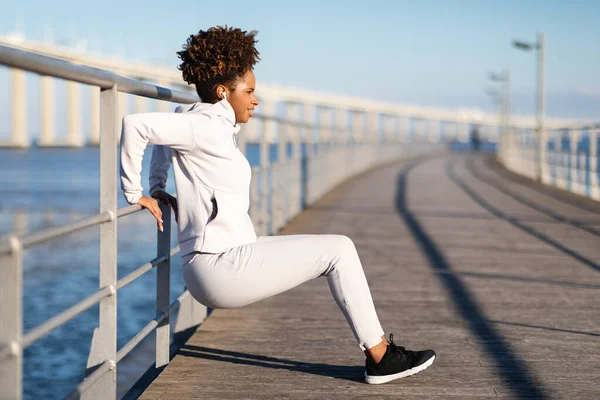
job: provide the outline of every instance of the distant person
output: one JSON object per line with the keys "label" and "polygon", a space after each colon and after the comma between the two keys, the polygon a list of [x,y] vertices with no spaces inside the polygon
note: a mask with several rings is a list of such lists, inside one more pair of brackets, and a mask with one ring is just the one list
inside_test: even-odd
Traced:
{"label": "distant person", "polygon": [[471,129],[471,133],[470,137],[471,139],[472,150],[476,152],[479,151],[481,140],[480,134],[479,127],[478,125],[474,124]]}
{"label": "distant person", "polygon": [[[373,384],[383,383],[414,374],[430,366],[435,358],[434,350],[412,351],[396,345],[391,334],[388,342],[380,325],[360,260],[352,240],[343,235],[309,235],[257,236],[248,212],[251,166],[236,144],[240,125],[251,118],[259,102],[255,96],[256,82],[253,67],[260,59],[255,43],[256,31],[248,32],[229,27],[214,27],[191,36],[178,54],[182,62],[179,67],[186,82],[195,86],[201,102],[178,107],[175,113],[147,113],[124,116],[121,144],[121,183],[127,202],[147,208],[157,220],[158,229],[163,230],[162,215],[156,198],[172,205],[178,225],[185,285],[196,300],[210,308],[230,308],[241,307],[283,292],[311,279],[326,276],[334,298],[345,316],[360,347],[366,354],[366,382]],[[142,195],[141,175],[143,150],[150,144],[154,144],[150,175],[150,197]],[[177,200],[165,192],[168,169],[172,162],[177,192]]]}

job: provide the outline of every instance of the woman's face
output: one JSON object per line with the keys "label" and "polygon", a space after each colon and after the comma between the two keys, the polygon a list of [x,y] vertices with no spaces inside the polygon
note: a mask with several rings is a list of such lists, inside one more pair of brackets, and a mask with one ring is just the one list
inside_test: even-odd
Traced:
{"label": "woman's face", "polygon": [[255,108],[259,103],[255,95],[255,90],[256,80],[253,71],[249,70],[242,79],[239,80],[234,90],[225,89],[228,101],[234,110],[237,123],[246,123],[253,114]]}

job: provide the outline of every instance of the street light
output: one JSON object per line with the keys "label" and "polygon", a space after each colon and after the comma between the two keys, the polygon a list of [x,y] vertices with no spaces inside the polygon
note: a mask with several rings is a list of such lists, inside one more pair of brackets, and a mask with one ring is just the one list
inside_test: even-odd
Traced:
{"label": "street light", "polygon": [[[504,144],[508,141],[510,112],[510,72],[507,70],[502,73],[489,73],[488,76],[491,81],[502,83],[501,91],[497,94],[500,107],[500,113],[501,137]],[[506,144],[501,145],[505,148]]]}
{"label": "street light", "polygon": [[531,45],[531,44],[515,40],[514,42],[513,40],[513,45],[517,48],[523,50],[528,51],[535,47],[535,45]]}
{"label": "street light", "polygon": [[538,134],[537,169],[537,177],[539,181],[542,181],[545,174],[544,168],[545,150],[546,137],[544,127],[544,34],[539,32],[537,43],[530,43],[519,41],[513,41],[513,46],[520,50],[527,51],[536,50],[538,51],[537,74],[537,128]]}

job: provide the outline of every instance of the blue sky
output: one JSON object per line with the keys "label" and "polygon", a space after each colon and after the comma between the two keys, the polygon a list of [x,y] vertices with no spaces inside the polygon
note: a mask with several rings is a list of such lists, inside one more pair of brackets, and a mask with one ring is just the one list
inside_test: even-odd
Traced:
{"label": "blue sky", "polygon": [[257,29],[262,62],[256,67],[259,91],[261,82],[362,96],[401,103],[453,108],[464,106],[491,110],[493,104],[484,91],[495,84],[487,80],[487,72],[510,69],[513,80],[513,112],[533,115],[535,108],[535,54],[519,51],[511,47],[512,39],[535,41],[538,30],[546,34],[546,52],[547,114],[551,116],[600,119],[600,40],[600,4],[597,0],[577,1],[474,1],[468,0],[372,1],[305,0],[295,3],[280,1],[195,1],[187,2],[106,0],[91,7],[87,1],[29,1],[4,4],[0,20],[0,33],[5,34],[20,26],[28,39],[42,39],[51,33],[55,41],[86,40],[88,49],[177,67],[176,53],[189,35],[211,26],[227,24],[249,30]]}

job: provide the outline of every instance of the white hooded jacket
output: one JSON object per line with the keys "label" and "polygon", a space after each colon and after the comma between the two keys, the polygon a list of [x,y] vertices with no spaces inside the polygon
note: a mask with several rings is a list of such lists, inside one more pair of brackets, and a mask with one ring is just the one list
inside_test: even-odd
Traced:
{"label": "white hooded jacket", "polygon": [[256,241],[256,233],[248,212],[251,168],[249,163],[236,144],[236,136],[240,129],[235,120],[235,114],[230,104],[225,99],[214,104],[197,103],[177,108],[176,113],[147,113],[126,115],[123,119],[121,143],[121,186],[128,204],[136,204],[142,195],[141,174],[143,152],[148,144],[153,144],[150,179],[150,194],[165,188],[169,166],[172,161],[176,186],[179,212],[178,225],[178,239],[182,256],[195,251],[211,253],[220,253],[230,248]]}

